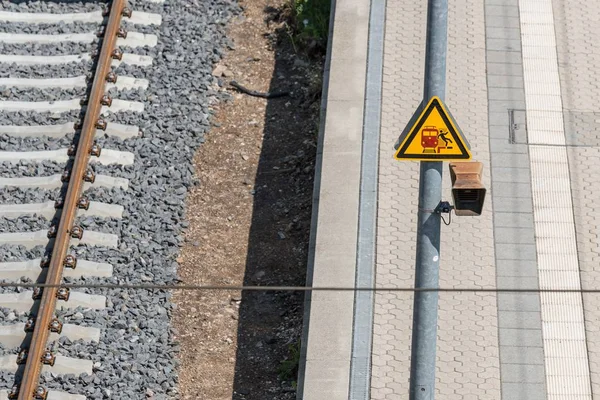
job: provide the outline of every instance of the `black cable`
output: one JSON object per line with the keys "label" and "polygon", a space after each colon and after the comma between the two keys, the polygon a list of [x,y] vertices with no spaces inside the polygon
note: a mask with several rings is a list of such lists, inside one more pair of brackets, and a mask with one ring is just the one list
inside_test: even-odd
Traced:
{"label": "black cable", "polygon": [[440,212],[440,217],[445,225],[448,226],[451,224],[451,214],[452,210],[451,209],[449,213],[448,211],[449,217],[448,222],[446,222],[446,221],[441,213]]}
{"label": "black cable", "polygon": [[291,93],[287,91],[275,92],[260,92],[246,88],[237,82],[233,80],[229,84],[234,87],[240,91],[251,96],[264,98],[269,99],[277,98],[287,96]]}

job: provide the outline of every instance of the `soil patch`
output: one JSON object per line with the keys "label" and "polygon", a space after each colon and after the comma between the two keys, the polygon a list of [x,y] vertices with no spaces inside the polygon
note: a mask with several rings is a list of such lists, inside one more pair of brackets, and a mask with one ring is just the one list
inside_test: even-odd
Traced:
{"label": "soil patch", "polygon": [[[245,12],[230,27],[231,49],[213,73],[220,79],[221,89],[232,93],[231,101],[215,105],[213,126],[196,157],[196,168],[199,184],[188,196],[187,211],[189,226],[180,258],[179,278],[186,284],[247,285],[304,285],[307,259],[323,59],[307,58],[298,54],[286,30],[285,0],[248,0],[239,2]],[[251,399],[262,400],[295,398],[295,350],[301,338],[303,294],[284,292],[218,292],[174,292],[176,338],[181,345],[179,387],[182,399],[232,400]],[[270,99],[259,98],[240,93],[228,84],[232,79],[250,89],[262,92],[290,92],[289,96]]]}

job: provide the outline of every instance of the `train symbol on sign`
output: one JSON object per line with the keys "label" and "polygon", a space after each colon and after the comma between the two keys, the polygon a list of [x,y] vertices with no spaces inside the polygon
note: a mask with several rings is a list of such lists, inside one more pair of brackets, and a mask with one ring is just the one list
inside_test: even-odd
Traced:
{"label": "train symbol on sign", "polygon": [[[421,145],[423,148],[423,153],[439,153],[443,150],[449,150],[453,149],[452,142],[454,141],[446,136],[450,134],[447,130],[443,129],[439,129],[434,126],[425,126],[421,132]],[[440,140],[443,141],[443,146],[440,145]]]}
{"label": "train symbol on sign", "polygon": [[403,132],[395,146],[396,150],[395,156],[397,160],[443,161],[456,160],[467,160],[471,158],[468,144],[459,128],[441,100],[434,95],[423,109],[421,105]]}

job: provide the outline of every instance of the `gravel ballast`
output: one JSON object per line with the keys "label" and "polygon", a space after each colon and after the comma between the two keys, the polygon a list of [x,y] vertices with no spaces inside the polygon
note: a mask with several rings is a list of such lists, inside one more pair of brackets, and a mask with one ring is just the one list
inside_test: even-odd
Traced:
{"label": "gravel ballast", "polygon": [[[122,65],[114,70],[118,74],[148,79],[150,88],[109,92],[116,98],[144,102],[144,113],[107,114],[106,121],[139,126],[143,133],[140,137],[122,140],[111,137],[98,137],[98,143],[105,148],[133,152],[136,162],[131,166],[92,164],[96,173],[129,179],[129,188],[125,190],[94,187],[85,193],[90,200],[125,206],[124,219],[79,218],[78,222],[86,229],[119,235],[118,249],[111,249],[81,245],[70,250],[81,259],[110,263],[115,268],[111,278],[66,279],[71,283],[150,284],[173,284],[177,282],[177,254],[183,242],[182,232],[186,227],[184,203],[188,190],[195,184],[192,159],[196,148],[203,142],[211,114],[209,105],[223,97],[211,72],[227,43],[225,25],[238,10],[235,0],[167,0],[163,5],[138,0],[129,4],[132,9],[162,14],[162,26],[127,26],[128,30],[158,35],[158,45],[152,48],[138,49],[121,48],[126,52],[152,56],[154,60],[151,67]],[[107,296],[106,310],[79,309],[57,310],[57,315],[63,322],[101,328],[100,343],[88,343],[61,338],[50,346],[60,355],[94,361],[94,373],[89,376],[43,374],[42,384],[48,388],[84,395],[89,399],[160,399],[177,398],[177,346],[173,339],[170,322],[172,307],[169,291],[99,289],[77,289],[83,292]],[[71,77],[91,72],[91,62],[65,66],[36,66],[0,65],[0,77]],[[21,12],[87,12],[101,9],[102,3],[80,2],[29,2],[18,4],[2,0],[2,10]],[[57,45],[0,45],[0,52],[7,54],[58,55],[88,52],[93,45],[64,43]],[[0,101],[47,101],[77,97],[79,90],[17,90],[0,87]],[[77,118],[76,112],[55,115],[26,113],[0,113],[0,125],[48,125],[70,122]],[[65,148],[72,138],[50,139],[18,139],[0,135],[0,151],[29,151]],[[6,204],[43,202],[56,199],[60,190],[45,191],[30,189],[0,188],[0,203]],[[0,164],[0,177],[28,176],[41,170],[46,175],[61,172],[65,165],[51,161],[37,164]],[[22,24],[0,23],[0,32],[39,33],[48,34],[85,31],[94,24],[26,26]],[[0,228],[3,232],[32,231],[47,228],[50,223],[40,216],[0,219]],[[18,246],[0,246],[0,261],[23,261],[42,256],[45,251],[41,246],[28,250]],[[10,324],[27,320],[27,314],[0,308],[0,324]],[[16,382],[13,374],[2,372],[0,376],[0,388],[9,388]],[[0,347],[0,354],[16,354],[19,349]]]}

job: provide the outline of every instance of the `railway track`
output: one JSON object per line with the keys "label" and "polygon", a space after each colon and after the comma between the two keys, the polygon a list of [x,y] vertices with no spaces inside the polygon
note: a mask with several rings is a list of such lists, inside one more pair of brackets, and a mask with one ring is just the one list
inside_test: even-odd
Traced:
{"label": "railway track", "polygon": [[[102,201],[119,192],[129,190],[129,179],[95,172],[103,165],[109,172],[130,167],[136,160],[133,152],[122,150],[122,141],[141,136],[140,128],[132,124],[110,121],[110,116],[120,112],[129,116],[144,112],[144,102],[127,99],[138,91],[147,90],[148,80],[132,76],[118,76],[113,69],[119,66],[145,68],[152,66],[152,57],[130,51],[137,48],[150,48],[157,45],[157,35],[130,31],[127,26],[149,26],[162,24],[158,13],[138,12],[128,7],[125,0],[112,0],[103,10],[75,13],[35,13],[0,11],[0,21],[17,25],[74,26],[74,32],[49,34],[0,32],[0,45],[5,46],[0,58],[0,66],[12,65],[13,76],[0,76],[0,88],[4,89],[0,112],[26,122],[0,125],[0,163],[13,173],[0,175],[0,188],[21,201],[0,205],[0,217],[7,221],[0,231],[0,246],[8,250],[0,252],[0,281],[36,281],[57,286],[29,291],[0,291],[0,307],[6,311],[0,329],[0,343],[5,351],[0,357],[0,370],[13,376],[14,386],[0,391],[0,399],[47,399],[82,400],[88,398],[111,398],[111,392],[89,389],[87,394],[69,392],[59,389],[73,377],[94,383],[94,374],[103,367],[83,350],[78,358],[60,353],[66,343],[98,343],[105,327],[101,322],[90,322],[86,315],[106,308],[110,300],[103,294],[58,287],[64,280],[91,279],[111,279],[115,266],[109,262],[85,257],[90,254],[108,254],[93,249],[113,249],[111,254],[126,249],[119,245],[120,235],[108,232],[123,216],[125,207],[115,202]],[[22,51],[9,52],[22,46],[63,46],[67,48],[73,44],[75,49],[85,48],[91,51],[66,54],[28,54]],[[64,66],[68,72],[74,63],[80,67],[93,63],[90,73],[57,77],[39,75],[39,66]],[[42,229],[20,231],[23,220]],[[50,94],[50,100],[31,101],[40,94]],[[88,189],[101,193],[96,200],[86,194]],[[109,145],[105,148],[95,141],[101,138]],[[93,25],[98,31],[81,31]],[[126,94],[125,99],[117,97],[122,92]]]}

